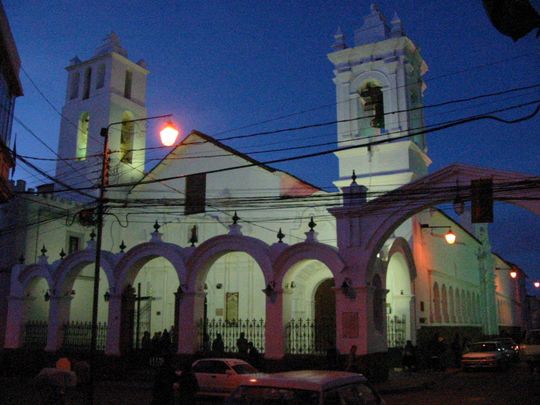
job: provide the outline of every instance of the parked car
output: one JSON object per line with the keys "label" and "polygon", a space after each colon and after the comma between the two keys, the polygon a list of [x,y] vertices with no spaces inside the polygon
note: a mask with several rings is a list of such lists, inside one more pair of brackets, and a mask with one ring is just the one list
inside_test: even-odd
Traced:
{"label": "parked car", "polygon": [[540,367],[540,329],[533,329],[526,332],[525,338],[520,347],[522,358],[528,365],[532,373],[535,367]]}
{"label": "parked car", "polygon": [[499,337],[501,338],[495,338],[492,340],[496,341],[501,342],[502,345],[509,360],[514,361],[518,361],[519,359],[519,345],[511,338],[503,337]]}
{"label": "parked car", "polygon": [[358,404],[386,404],[380,396],[369,384],[362,374],[339,371],[311,370],[302,370],[270,374],[256,378],[241,385],[228,397],[225,403],[229,405],[266,404],[278,404],[326,405],[333,404],[347,405]]}
{"label": "parked car", "polygon": [[501,342],[495,341],[476,342],[472,344],[468,352],[462,355],[462,366],[465,371],[471,368],[494,368],[501,369],[506,368],[509,362],[509,359]]}
{"label": "parked car", "polygon": [[241,384],[246,382],[258,375],[261,375],[258,370],[244,360],[231,358],[208,358],[195,361],[192,365],[192,370],[197,380],[199,387],[199,395],[226,396]]}

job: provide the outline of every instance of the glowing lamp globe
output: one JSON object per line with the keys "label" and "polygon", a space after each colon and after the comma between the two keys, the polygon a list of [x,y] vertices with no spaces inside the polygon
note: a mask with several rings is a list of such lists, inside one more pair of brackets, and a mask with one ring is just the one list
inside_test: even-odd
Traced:
{"label": "glowing lamp globe", "polygon": [[536,288],[540,288],[540,281],[535,281],[534,283],[534,287]]}
{"label": "glowing lamp globe", "polygon": [[517,272],[513,270],[511,271],[510,272],[510,277],[514,279],[517,277]]}
{"label": "glowing lamp globe", "polygon": [[162,144],[165,146],[170,146],[174,145],[177,139],[179,132],[177,128],[175,126],[171,121],[168,121],[160,132],[160,136]]}
{"label": "glowing lamp globe", "polygon": [[456,235],[451,231],[453,230],[449,230],[445,235],[445,239],[448,244],[454,244],[456,240]]}

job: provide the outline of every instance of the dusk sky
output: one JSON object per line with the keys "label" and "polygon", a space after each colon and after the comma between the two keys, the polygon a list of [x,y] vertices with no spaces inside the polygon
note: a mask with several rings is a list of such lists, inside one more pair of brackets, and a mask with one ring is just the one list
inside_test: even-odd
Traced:
{"label": "dusk sky", "polygon": [[[64,69],[76,54],[82,61],[91,57],[106,35],[113,31],[117,33],[131,60],[145,59],[149,69],[147,105],[149,115],[172,113],[184,133],[196,129],[216,138],[319,123],[337,119],[332,67],[327,57],[337,28],[341,27],[349,46],[353,46],[354,30],[361,27],[364,16],[370,12],[370,2],[357,0],[253,1],[55,1],[3,0],[22,62],[21,78],[25,95],[17,100],[12,138],[17,137],[17,152],[24,155],[55,158],[54,154],[36,141],[28,129],[56,151],[61,116],[52,107],[60,111],[64,102],[67,75]],[[426,82],[425,105],[540,84],[540,40],[532,33],[516,42],[498,32],[490,23],[480,0],[396,0],[377,2],[390,20],[397,11],[407,34],[420,48],[429,70],[424,77]],[[540,119],[539,115],[520,124],[508,125],[492,121],[481,121],[429,134],[427,139],[433,172],[455,162],[530,174],[540,175]],[[529,284],[540,277],[540,218],[524,210],[497,203],[491,233],[494,251],[529,274]],[[335,147],[309,148],[310,144],[336,141],[336,126],[331,126],[252,138],[227,144],[262,162]],[[531,114],[540,101],[540,86],[528,90],[509,93],[476,101],[425,109],[426,125],[434,124],[536,101],[531,105],[495,114],[508,120]],[[337,178],[337,159],[331,154],[315,159],[306,159],[275,165],[327,190],[335,191],[331,182]],[[15,179],[25,178],[32,187],[49,181],[17,163]],[[303,146],[304,150],[259,154],[253,152],[288,146]],[[54,176],[54,162],[37,162],[39,166]],[[149,146],[157,145],[152,126],[148,127]],[[153,152],[148,154],[149,168],[159,156]],[[440,207],[450,213],[450,205]]]}

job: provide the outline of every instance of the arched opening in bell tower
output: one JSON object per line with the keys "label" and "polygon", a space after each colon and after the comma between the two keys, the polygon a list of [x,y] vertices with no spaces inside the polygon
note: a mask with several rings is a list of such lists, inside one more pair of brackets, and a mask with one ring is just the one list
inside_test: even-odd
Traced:
{"label": "arched opening in bell tower", "polygon": [[79,118],[77,135],[76,156],[77,160],[85,160],[87,156],[88,140],[88,136],[90,116],[88,112],[82,112]]}

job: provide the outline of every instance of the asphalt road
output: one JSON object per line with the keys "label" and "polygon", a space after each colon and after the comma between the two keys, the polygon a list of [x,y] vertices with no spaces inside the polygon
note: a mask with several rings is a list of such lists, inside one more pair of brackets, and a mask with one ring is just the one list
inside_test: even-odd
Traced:
{"label": "asphalt road", "polygon": [[493,371],[485,370],[464,372],[462,371],[449,375],[426,389],[422,389],[409,392],[390,394],[385,394],[384,398],[388,405],[422,404],[449,405],[455,404],[464,405],[474,404],[491,405],[515,405],[540,404],[540,375],[538,371],[533,375],[530,374],[525,364],[518,364],[505,371]]}

